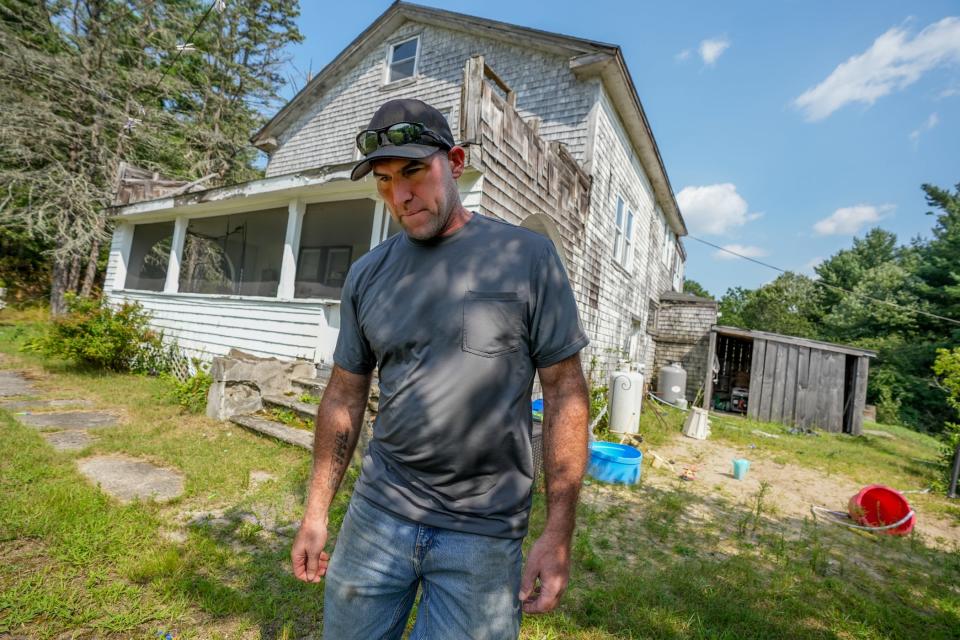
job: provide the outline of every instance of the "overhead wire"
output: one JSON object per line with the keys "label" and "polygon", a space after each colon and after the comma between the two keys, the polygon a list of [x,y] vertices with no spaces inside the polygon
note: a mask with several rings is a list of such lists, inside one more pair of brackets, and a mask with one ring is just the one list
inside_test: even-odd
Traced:
{"label": "overhead wire", "polygon": [[163,73],[154,86],[152,90],[156,90],[166,77],[185,49],[186,45],[190,44],[194,36],[215,8],[222,6],[219,0],[214,0],[210,5],[198,23],[194,27],[189,36],[184,40],[183,45],[178,47],[175,55],[169,64],[165,68]]}
{"label": "overhead wire", "polygon": [[[930,312],[898,304],[828,283],[818,279],[812,281],[817,285],[848,294],[867,300],[904,311],[936,319],[960,326],[960,320],[940,315]],[[721,246],[691,235],[685,236],[690,239],[751,262],[784,274],[792,272],[754,258],[747,256],[725,247]]]}

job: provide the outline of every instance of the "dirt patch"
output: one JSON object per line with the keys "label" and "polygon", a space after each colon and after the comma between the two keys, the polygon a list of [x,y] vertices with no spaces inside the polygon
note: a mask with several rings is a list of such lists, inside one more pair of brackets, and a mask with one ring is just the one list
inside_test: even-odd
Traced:
{"label": "dirt patch", "polygon": [[[759,450],[746,447],[733,447],[710,440],[701,441],[681,436],[655,450],[661,457],[674,462],[674,470],[663,473],[646,473],[653,470],[645,465],[643,482],[662,489],[671,485],[684,468],[695,468],[696,479],[685,483],[691,492],[702,497],[718,493],[737,503],[746,504],[758,491],[762,481],[770,484],[764,501],[773,508],[773,515],[787,516],[798,522],[811,515],[810,507],[814,505],[845,512],[849,498],[859,492],[862,486],[845,477],[789,463],[784,464],[773,461]],[[920,512],[918,516],[916,530],[929,541],[947,549],[960,542],[960,529],[941,517]],[[750,468],[743,480],[734,480],[732,460],[738,458],[750,459]],[[947,544],[937,543],[937,538],[942,538]]]}

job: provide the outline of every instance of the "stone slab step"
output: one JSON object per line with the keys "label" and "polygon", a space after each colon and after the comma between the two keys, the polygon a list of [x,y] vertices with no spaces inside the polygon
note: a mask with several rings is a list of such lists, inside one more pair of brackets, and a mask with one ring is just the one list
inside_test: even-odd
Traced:
{"label": "stone slab step", "polygon": [[36,391],[29,380],[22,373],[14,371],[0,371],[0,397],[7,397],[24,395],[28,395]]}
{"label": "stone slab step", "polygon": [[64,412],[32,413],[16,414],[16,418],[21,424],[38,429],[80,430],[115,427],[118,423],[117,416],[106,412],[96,411],[68,411]]}
{"label": "stone slab step", "polygon": [[113,455],[88,458],[76,462],[80,472],[107,493],[125,503],[137,500],[147,500],[166,501],[180,496],[184,490],[184,475],[177,471],[158,467],[144,460],[134,459]]}
{"label": "stone slab step", "polygon": [[261,398],[265,407],[276,407],[291,410],[295,412],[303,418],[309,421],[313,421],[317,413],[318,405],[299,401],[296,397],[279,395],[265,395]]}
{"label": "stone slab step", "polygon": [[12,411],[33,411],[50,409],[77,408],[89,407],[93,406],[93,402],[86,399],[52,399],[50,400],[40,399],[10,402],[4,402],[0,403],[0,407]]}
{"label": "stone slab step", "polygon": [[311,451],[313,450],[313,433],[303,430],[294,428],[280,423],[256,416],[246,415],[239,415],[229,418],[233,423],[256,432]]}
{"label": "stone slab step", "polygon": [[95,439],[83,430],[70,430],[66,431],[46,432],[41,434],[54,449],[61,452],[72,451],[80,451],[92,444]]}

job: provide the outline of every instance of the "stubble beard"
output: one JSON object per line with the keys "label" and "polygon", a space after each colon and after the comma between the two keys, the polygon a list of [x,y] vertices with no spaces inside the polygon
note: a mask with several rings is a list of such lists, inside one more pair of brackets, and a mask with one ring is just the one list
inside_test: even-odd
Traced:
{"label": "stubble beard", "polygon": [[459,192],[455,181],[451,180],[446,185],[444,191],[444,196],[438,204],[438,214],[432,215],[428,225],[415,231],[401,224],[405,232],[410,238],[421,241],[431,240],[439,236],[448,223],[459,201]]}

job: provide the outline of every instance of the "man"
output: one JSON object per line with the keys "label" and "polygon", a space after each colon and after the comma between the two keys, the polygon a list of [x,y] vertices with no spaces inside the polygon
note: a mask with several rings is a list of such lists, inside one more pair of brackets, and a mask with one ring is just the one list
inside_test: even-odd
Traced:
{"label": "man", "polygon": [[[360,258],[351,268],[343,288],[340,329],[332,373],[317,414],[314,465],[304,517],[292,549],[294,573],[301,580],[318,583],[325,575],[324,638],[335,640],[401,637],[419,585],[422,591],[412,638],[451,639],[473,638],[516,639],[522,614],[552,611],[567,585],[576,504],[587,455],[588,395],[578,353],[588,342],[578,323],[574,301],[565,273],[551,242],[538,234],[467,211],[462,205],[456,181],[464,171],[465,150],[455,144],[447,122],[435,108],[416,100],[394,100],[383,105],[356,141],[364,157],[350,176],[356,181],[372,170],[380,197],[403,230]],[[374,367],[379,368],[379,415],[332,558],[326,554],[328,509],[356,445]],[[533,477],[530,397],[535,370],[539,373],[545,399],[545,467],[548,513],[544,532],[531,548],[521,577],[521,541],[526,533]]]}

